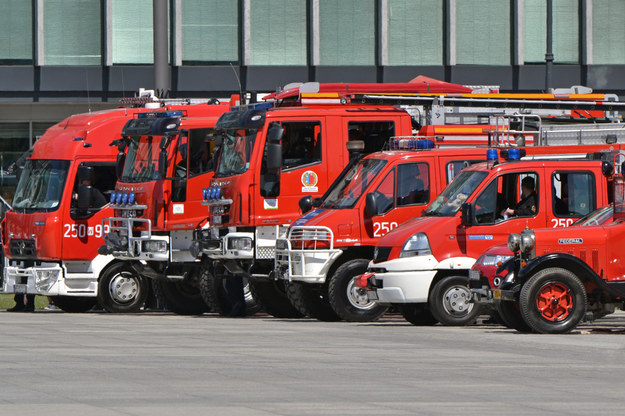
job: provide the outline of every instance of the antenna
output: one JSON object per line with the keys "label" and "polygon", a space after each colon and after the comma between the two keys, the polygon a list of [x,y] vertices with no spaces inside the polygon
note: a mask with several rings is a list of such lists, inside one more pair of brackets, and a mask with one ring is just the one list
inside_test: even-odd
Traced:
{"label": "antenna", "polygon": [[88,71],[87,67],[85,70],[87,89],[88,108],[88,112],[91,113],[90,93],[89,82]]}
{"label": "antenna", "polygon": [[240,98],[241,102],[240,103],[242,106],[244,103],[243,101],[244,99],[242,91],[242,88],[239,76],[238,75],[231,62],[229,64],[231,67],[234,73],[237,80],[239,86]]}

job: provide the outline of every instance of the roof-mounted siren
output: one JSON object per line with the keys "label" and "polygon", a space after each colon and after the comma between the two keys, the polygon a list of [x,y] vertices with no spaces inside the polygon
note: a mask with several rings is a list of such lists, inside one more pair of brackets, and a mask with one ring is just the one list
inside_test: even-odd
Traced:
{"label": "roof-mounted siren", "polygon": [[525,149],[514,148],[510,148],[508,149],[502,149],[500,152],[500,156],[507,161],[515,161],[519,160],[526,155],[526,153]]}

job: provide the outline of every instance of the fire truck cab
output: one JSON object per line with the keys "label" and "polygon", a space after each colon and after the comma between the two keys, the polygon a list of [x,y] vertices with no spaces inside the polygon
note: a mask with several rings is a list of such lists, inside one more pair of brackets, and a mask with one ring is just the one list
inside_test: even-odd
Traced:
{"label": "fire truck cab", "polygon": [[[289,227],[287,235],[276,242],[276,264],[278,277],[286,280],[287,294],[292,303],[304,314],[322,320],[370,321],[379,318],[386,310],[387,306],[368,300],[364,290],[355,286],[355,277],[365,272],[370,259],[374,257],[374,245],[385,234],[404,222],[418,215],[465,166],[485,160],[485,148],[467,148],[433,149],[432,141],[412,139],[393,139],[389,150],[368,155],[342,174],[329,190],[319,206],[296,221]],[[311,205],[310,201],[303,200],[301,205]]]}
{"label": "fire truck cab", "polygon": [[[360,283],[367,286],[370,300],[397,305],[406,319],[415,324],[430,323],[433,319],[447,325],[464,325],[475,320],[480,311],[471,300],[468,284],[468,271],[482,252],[489,247],[505,241],[511,232],[529,227],[549,227],[561,229],[600,206],[608,204],[608,179],[601,159],[606,153],[575,159],[573,154],[547,159],[537,157],[518,159],[515,151],[509,151],[509,160],[500,162],[494,159],[465,168],[426,209],[421,217],[410,220],[389,233],[378,242],[374,257]],[[527,198],[527,183],[533,183],[533,197]],[[579,154],[586,155],[585,145],[576,149]]]}

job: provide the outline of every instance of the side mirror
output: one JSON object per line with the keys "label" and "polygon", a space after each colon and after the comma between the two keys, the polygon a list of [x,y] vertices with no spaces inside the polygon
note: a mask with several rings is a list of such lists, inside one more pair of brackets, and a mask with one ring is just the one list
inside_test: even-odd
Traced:
{"label": "side mirror", "polygon": [[93,182],[94,175],[93,168],[89,166],[82,165],[78,167],[77,174],[77,178],[79,182]]}
{"label": "side mirror", "polygon": [[473,206],[469,203],[463,203],[461,207],[461,225],[465,226],[471,226],[473,222]]}
{"label": "side mirror", "polygon": [[166,176],[167,164],[167,155],[166,151],[162,150],[161,150],[159,154],[158,165],[158,171],[161,178],[165,178]]}
{"label": "side mirror", "polygon": [[304,214],[311,210],[313,207],[313,201],[312,196],[308,195],[309,196],[305,196],[300,199],[298,204],[302,214]]}
{"label": "side mirror", "polygon": [[266,147],[267,161],[266,159],[267,166],[267,170],[271,172],[279,171],[282,166],[282,149],[280,144],[272,142],[267,142]]}
{"label": "side mirror", "polygon": [[276,143],[280,143],[283,135],[284,129],[280,126],[276,124],[269,128],[267,135],[267,142]]}
{"label": "side mirror", "polygon": [[117,159],[115,168],[116,174],[118,179],[121,179],[123,172],[124,167],[126,158],[126,154],[124,152],[120,152],[119,154],[118,152]]}
{"label": "side mirror", "polygon": [[93,190],[92,186],[88,185],[79,185],[77,189],[77,198],[76,207],[82,211],[86,211],[89,207],[91,203],[92,199],[92,194]]}
{"label": "side mirror", "polygon": [[378,215],[378,203],[375,193],[368,193],[366,196],[365,203],[365,207],[364,212],[365,216],[370,218],[375,216]]}

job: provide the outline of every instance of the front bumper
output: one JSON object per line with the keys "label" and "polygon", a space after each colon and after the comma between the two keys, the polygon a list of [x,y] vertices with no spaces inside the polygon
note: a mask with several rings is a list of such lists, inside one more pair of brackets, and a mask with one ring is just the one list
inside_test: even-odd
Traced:
{"label": "front bumper", "polygon": [[142,232],[140,237],[133,237],[129,239],[115,230],[104,236],[105,245],[100,248],[99,253],[105,255],[110,254],[117,258],[125,260],[167,261],[170,259],[170,240],[169,236],[157,236],[151,235],[147,232]]}
{"label": "front bumper", "polygon": [[[299,226],[290,228],[287,238],[277,239],[276,246],[275,263],[279,278],[291,281],[299,281],[314,284],[320,284],[325,283],[328,271],[336,259],[342,254],[343,250],[333,248],[333,232],[327,227]],[[301,248],[293,248],[293,242],[299,244]],[[304,241],[307,245],[304,249]],[[324,248],[319,248],[320,244]]]}
{"label": "front bumper", "polygon": [[369,288],[367,292],[369,300],[376,301],[383,303],[427,303],[429,291],[432,282],[436,274],[436,270],[428,270],[426,271],[392,272],[382,273],[375,273],[369,279]]}
{"label": "front bumper", "polygon": [[41,263],[41,265],[26,267],[21,262],[16,265],[5,265],[2,288],[4,293],[23,293],[47,296],[97,296],[97,277],[92,273],[67,273],[67,269],[64,265],[57,263]]}

